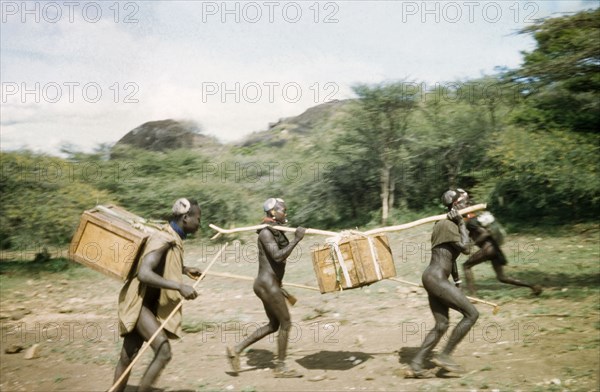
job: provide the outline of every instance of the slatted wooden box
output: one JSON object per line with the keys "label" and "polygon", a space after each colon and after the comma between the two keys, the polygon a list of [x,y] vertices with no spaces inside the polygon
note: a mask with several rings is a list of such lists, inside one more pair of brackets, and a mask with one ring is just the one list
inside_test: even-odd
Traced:
{"label": "slatted wooden box", "polygon": [[154,229],[143,224],[144,219],[121,208],[113,205],[99,206],[83,212],[79,225],[72,239],[69,250],[69,255],[71,259],[98,271],[110,277],[124,281],[128,278],[131,271],[136,264],[142,252],[144,244]]}
{"label": "slatted wooden box", "polygon": [[[397,276],[391,250],[387,236],[383,233],[371,237],[373,252],[367,237],[355,235],[344,238],[338,242],[339,252],[330,244],[313,249],[312,254],[313,265],[321,293],[331,292],[346,289],[361,287],[383,279]],[[376,269],[380,271],[379,276]]]}

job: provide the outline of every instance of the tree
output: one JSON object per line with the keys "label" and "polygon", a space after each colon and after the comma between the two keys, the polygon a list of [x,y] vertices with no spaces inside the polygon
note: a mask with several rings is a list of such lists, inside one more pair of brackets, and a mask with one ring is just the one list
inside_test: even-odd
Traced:
{"label": "tree", "polygon": [[496,205],[495,210],[514,221],[539,221],[543,219],[548,223],[561,223],[587,219],[597,219],[600,202],[600,179],[598,171],[598,135],[561,130],[533,130],[525,132],[519,128],[512,126],[497,136],[497,141],[488,153],[494,164],[494,170],[490,167],[489,176],[495,184],[492,195]]}
{"label": "tree", "polygon": [[[434,165],[440,172],[440,179],[444,187],[465,187],[464,180],[464,174],[469,173],[478,160],[480,161],[484,151],[483,146],[488,134],[498,125],[495,119],[498,103],[495,97],[485,98],[472,94],[463,97],[456,90],[452,99],[447,93],[441,94],[435,93],[436,100],[426,100],[422,106],[421,111],[425,120],[423,126],[424,130],[428,135],[428,142],[423,146],[426,155],[432,155],[436,161]],[[478,82],[471,83],[481,89]],[[477,91],[473,87],[471,91]]]}
{"label": "tree", "polygon": [[[345,133],[337,142],[343,146],[349,146],[351,150],[343,150],[348,154],[346,163],[369,161],[378,172],[379,187],[381,204],[381,218],[382,224],[386,224],[391,210],[394,206],[396,193],[403,193],[402,189],[396,190],[396,179],[397,171],[402,160],[407,158],[411,141],[409,120],[417,105],[415,95],[407,93],[407,84],[403,82],[383,83],[373,86],[360,84],[353,87],[353,91],[358,97],[355,103],[349,110],[347,120],[344,127]],[[368,172],[370,168],[362,166],[363,172]]]}
{"label": "tree", "polygon": [[497,136],[495,145],[488,154],[496,166],[495,175],[495,186],[491,193],[498,202],[498,210],[514,219],[524,219],[541,218],[563,222],[597,217],[600,204],[600,183],[598,179],[598,163],[600,115],[600,9],[578,13],[574,15],[547,19],[523,30],[522,33],[532,34],[538,44],[535,50],[524,54],[524,66],[504,74],[507,82],[515,84],[522,91],[528,92],[511,119],[511,126]]}
{"label": "tree", "polygon": [[532,34],[537,43],[536,49],[530,52],[523,52],[524,62],[520,68],[506,73],[506,80],[519,85],[522,89],[530,91],[528,103],[515,119],[518,123],[532,125],[539,129],[544,127],[565,128],[580,132],[596,132],[600,125],[600,100],[598,95],[600,90],[600,8],[592,11],[584,11],[571,16],[546,19],[522,30],[521,34]]}

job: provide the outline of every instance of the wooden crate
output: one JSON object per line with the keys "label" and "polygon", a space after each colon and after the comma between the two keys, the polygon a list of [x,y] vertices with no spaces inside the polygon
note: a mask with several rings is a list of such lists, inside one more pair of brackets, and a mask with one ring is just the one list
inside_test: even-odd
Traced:
{"label": "wooden crate", "polygon": [[331,292],[343,289],[349,289],[371,284],[380,280],[377,271],[377,264],[379,267],[381,279],[397,276],[389,242],[385,233],[370,237],[375,251],[376,261],[373,258],[368,238],[356,235],[343,238],[338,244],[341,256],[347,271],[347,276],[344,272],[337,253],[331,245],[320,246],[312,251],[313,266],[316,274],[321,293]]}
{"label": "wooden crate", "polygon": [[71,259],[98,271],[110,277],[124,281],[128,278],[142,252],[145,242],[154,229],[139,223],[145,220],[123,209],[113,205],[101,206],[86,211],[82,214],[78,228],[72,239],[69,250],[69,255]]}

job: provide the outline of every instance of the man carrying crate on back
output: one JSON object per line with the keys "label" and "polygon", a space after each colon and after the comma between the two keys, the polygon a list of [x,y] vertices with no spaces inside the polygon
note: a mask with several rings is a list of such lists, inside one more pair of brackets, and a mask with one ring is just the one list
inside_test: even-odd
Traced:
{"label": "man carrying crate on back", "polygon": [[[120,293],[118,309],[120,334],[124,337],[123,345],[115,373],[114,382],[117,382],[137,354],[144,342],[150,339],[182,299],[195,299],[198,295],[193,287],[182,282],[182,273],[195,280],[201,275],[200,269],[183,266],[183,240],[187,235],[197,231],[200,224],[201,212],[197,200],[182,198],[177,200],[173,206],[170,222],[162,227],[148,238],[136,272],[125,284]],[[170,319],[152,342],[151,346],[155,355],[145,372],[140,382],[139,391],[149,391],[171,358],[171,348],[168,338],[176,338],[181,335],[182,312],[180,307],[178,312]],[[128,373],[114,390],[122,391],[126,386],[129,375]]]}

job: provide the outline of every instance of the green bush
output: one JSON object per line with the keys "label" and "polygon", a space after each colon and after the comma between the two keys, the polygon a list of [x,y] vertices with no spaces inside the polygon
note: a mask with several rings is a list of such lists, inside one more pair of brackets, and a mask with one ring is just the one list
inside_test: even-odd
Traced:
{"label": "green bush", "polygon": [[38,246],[68,243],[77,226],[81,213],[100,202],[105,203],[113,202],[114,198],[108,192],[97,189],[94,183],[82,181],[76,165],[64,159],[25,152],[1,153],[2,167],[2,176],[0,180],[0,191],[3,195],[0,210],[2,221],[0,227],[1,249],[28,249]]}

